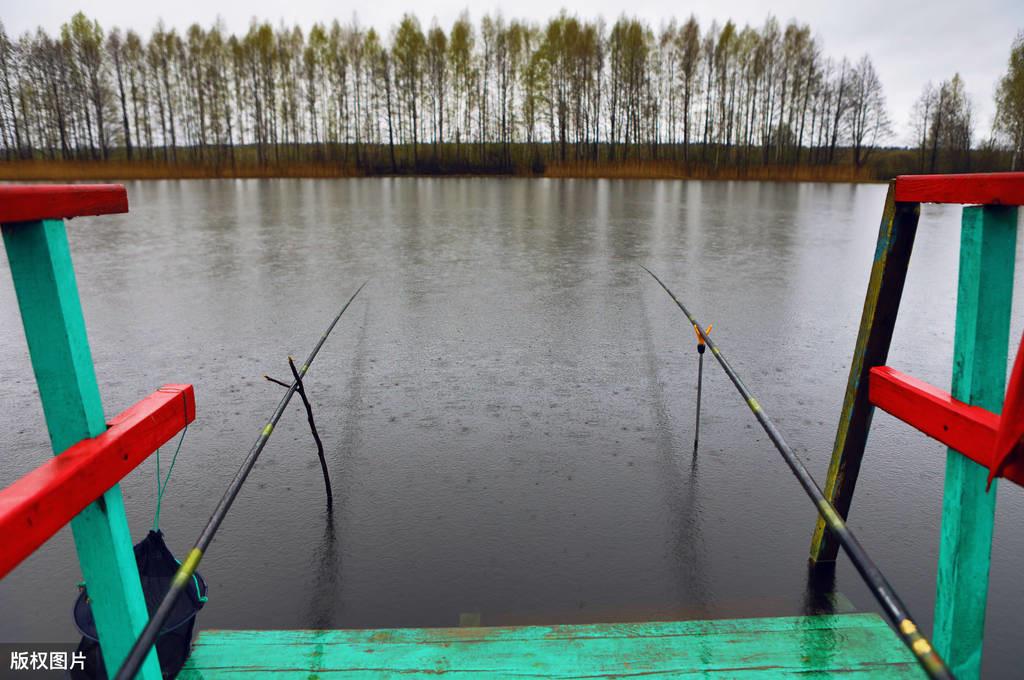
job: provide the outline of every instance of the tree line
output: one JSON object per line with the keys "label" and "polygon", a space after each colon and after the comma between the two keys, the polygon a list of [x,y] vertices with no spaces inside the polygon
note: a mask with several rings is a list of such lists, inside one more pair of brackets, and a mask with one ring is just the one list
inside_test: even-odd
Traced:
{"label": "tree line", "polygon": [[[362,172],[471,172],[542,171],[547,164],[659,161],[710,168],[865,165],[892,131],[882,86],[871,57],[830,57],[807,25],[792,21],[784,25],[770,15],[760,27],[673,20],[657,28],[625,15],[609,26],[602,19],[586,20],[561,13],[541,25],[487,14],[475,25],[465,13],[446,31],[435,22],[426,29],[409,13],[385,36],[356,22],[313,25],[308,31],[254,20],[245,34],[231,35],[220,24],[205,28],[195,23],[182,33],[159,24],[149,35],[103,27],[79,12],[52,37],[42,29],[11,39],[0,23],[0,146],[6,160],[120,161],[234,167],[240,164],[275,167],[292,163],[330,164]],[[927,86],[913,113],[920,169],[960,169],[970,165],[974,121],[963,81],[957,76],[937,87]],[[1001,88],[999,115],[1023,108],[1020,84]],[[1020,155],[1024,124],[1002,126],[1004,144]],[[1024,71],[1020,37],[1013,48]]]}

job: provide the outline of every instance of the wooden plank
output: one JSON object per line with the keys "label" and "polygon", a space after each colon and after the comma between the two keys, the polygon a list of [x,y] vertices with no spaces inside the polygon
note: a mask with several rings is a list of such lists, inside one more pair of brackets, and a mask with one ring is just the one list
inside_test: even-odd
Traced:
{"label": "wooden plank", "polygon": [[459,677],[522,677],[545,678],[619,677],[675,677],[716,673],[723,677],[779,678],[836,675],[870,678],[924,678],[913,656],[876,614],[841,615],[733,620],[482,628],[272,631],[203,631],[180,679],[250,677],[262,675],[278,677],[427,678],[450,674]]}
{"label": "wooden plank", "polygon": [[[869,370],[886,362],[917,227],[920,209],[918,204],[899,203],[894,200],[894,185],[890,184],[879,230],[873,262],[842,408],[824,490],[825,496],[844,518],[848,515],[870,427],[873,409],[868,397]],[[827,530],[824,521],[818,518],[813,535],[810,553],[811,563],[835,561],[839,548],[838,543]]]}
{"label": "wooden plank", "polygon": [[71,520],[83,509],[102,495],[196,417],[192,385],[167,385],[115,417],[107,430],[94,438],[84,439],[0,491],[0,536],[4,536],[4,549],[0,554],[0,578],[2,578]]}
{"label": "wooden plank", "polygon": [[[886,366],[871,369],[869,399],[875,405],[984,467],[988,468],[992,462],[993,448],[1000,421],[999,416],[983,408],[966,404],[953,398],[951,394]],[[1006,478],[1024,486],[1024,470],[1012,466],[1006,469]]]}
{"label": "wooden plank", "polygon": [[[2,225],[3,238],[54,455],[60,454],[82,439],[98,436],[106,429],[64,225],[59,219]],[[96,501],[85,508],[71,523],[80,563],[92,600],[100,641],[108,667],[119,667],[149,617],[142,593],[120,488],[117,484]],[[159,680],[162,675],[154,652],[148,658],[139,676],[148,680]]]}
{"label": "wooden plank", "polygon": [[0,223],[4,224],[49,219],[57,219],[128,212],[127,194],[124,186],[114,184],[82,185],[52,185],[42,184],[20,185],[0,185]]}
{"label": "wooden plank", "polygon": [[998,476],[1014,479],[1024,477],[1024,425],[1024,337],[1017,351],[1012,369],[993,448],[993,456],[989,466],[988,482],[992,482]]}
{"label": "wooden plank", "polygon": [[896,177],[895,201],[900,202],[970,204],[1016,206],[1024,205],[1024,172],[933,175],[908,175]]}
{"label": "wooden plank", "polygon": [[[952,397],[999,414],[1004,399],[1017,226],[1017,207],[966,207],[963,211],[952,386]],[[950,449],[947,455],[944,489],[933,643],[958,679],[971,680],[980,676],[996,492],[995,486],[986,494],[987,469]]]}

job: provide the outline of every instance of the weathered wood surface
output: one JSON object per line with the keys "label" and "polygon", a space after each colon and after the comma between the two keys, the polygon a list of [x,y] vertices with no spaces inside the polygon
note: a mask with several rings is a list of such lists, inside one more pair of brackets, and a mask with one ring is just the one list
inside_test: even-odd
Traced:
{"label": "weathered wood surface", "polygon": [[15,185],[0,185],[0,220],[2,224],[49,219],[58,219],[128,212],[128,199],[124,186],[112,184],[86,185],[57,185],[45,184]]}
{"label": "weathered wood surface", "polygon": [[[1017,207],[965,207],[963,208],[952,385],[952,397],[1000,414],[1005,392],[1017,225]],[[992,537],[997,485],[986,492],[988,470],[951,449],[946,460],[933,643],[958,678],[968,680],[980,677]]]}
{"label": "weathered wood surface", "polygon": [[176,434],[196,416],[192,385],[167,385],[115,417],[107,430],[96,437],[82,440],[0,491],[0,535],[5,545],[0,553],[0,579],[76,516]]}
{"label": "weathered wood surface", "polygon": [[1017,206],[1024,205],[1024,172],[1002,172],[996,173],[929,175],[910,175],[897,177],[895,181],[895,200],[899,202],[992,205]]}
{"label": "weathered wood surface", "polygon": [[[80,440],[98,436],[106,430],[103,408],[95,375],[65,229],[60,219],[2,225],[2,233],[53,453],[60,454]],[[120,488],[117,484],[73,518],[71,525],[83,576],[87,582],[102,648],[109,668],[119,666],[148,619]],[[162,676],[154,652],[148,656],[139,678],[157,680]]]}
{"label": "weathered wood surface", "polygon": [[[920,210],[919,204],[898,203],[894,199],[894,186],[890,184],[881,221],[863,310],[824,491],[826,497],[844,518],[848,516],[874,410],[868,395],[869,374],[873,367],[885,364],[887,358],[917,227]],[[827,530],[824,521],[818,517],[809,554],[812,563],[835,561],[840,545]]]}
{"label": "weathered wood surface", "polygon": [[924,678],[914,658],[884,622],[875,614],[840,615],[732,620],[486,628],[264,631],[203,631],[179,679],[263,677],[430,678],[448,674],[457,677],[583,678],[674,677],[696,676],[770,678],[805,677]]}

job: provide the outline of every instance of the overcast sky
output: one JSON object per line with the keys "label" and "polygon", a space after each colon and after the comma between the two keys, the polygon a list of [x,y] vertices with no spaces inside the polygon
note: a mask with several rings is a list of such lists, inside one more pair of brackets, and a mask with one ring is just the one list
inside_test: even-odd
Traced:
{"label": "overcast sky", "polygon": [[999,76],[1005,72],[1010,46],[1017,32],[1024,30],[1024,0],[778,0],[768,3],[751,0],[692,0],[685,2],[662,0],[568,0],[560,3],[549,0],[483,0],[475,4],[460,0],[436,0],[427,3],[408,0],[377,0],[367,4],[328,0],[176,0],[167,3],[141,0],[91,0],[87,3],[64,0],[0,0],[0,15],[9,33],[18,34],[40,26],[52,33],[76,11],[83,10],[107,29],[115,25],[147,32],[162,18],[169,26],[184,28],[195,21],[208,27],[220,16],[231,32],[245,31],[252,17],[307,27],[316,21],[349,20],[356,12],[361,24],[387,32],[405,11],[414,11],[426,27],[435,18],[446,29],[467,6],[475,20],[487,11],[500,11],[507,17],[542,21],[562,8],[581,17],[604,16],[609,22],[625,12],[647,20],[655,27],[674,16],[682,20],[692,11],[705,27],[713,20],[761,25],[770,11],[783,23],[792,18],[810,25],[830,56],[856,59],[865,53],[870,54],[882,79],[898,143],[907,143],[909,111],[925,82],[946,80],[958,71],[964,79],[976,109],[976,137],[988,137],[994,113],[993,95]]}

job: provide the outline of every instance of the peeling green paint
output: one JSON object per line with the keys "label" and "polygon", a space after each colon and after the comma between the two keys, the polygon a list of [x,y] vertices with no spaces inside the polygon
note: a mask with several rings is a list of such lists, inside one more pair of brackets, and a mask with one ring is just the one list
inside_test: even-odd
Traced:
{"label": "peeling green paint", "polygon": [[559,678],[578,677],[665,677],[694,676],[778,678],[837,674],[867,678],[924,678],[924,673],[896,635],[876,614],[848,614],[840,615],[704,621],[657,622],[521,627],[308,631],[203,631],[197,641],[192,656],[179,677],[183,680],[263,676],[298,678],[320,677],[371,678],[501,677]]}

